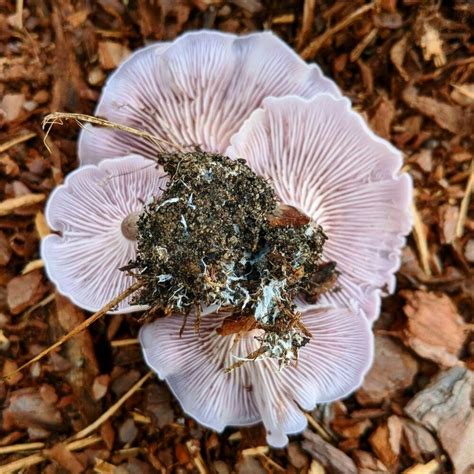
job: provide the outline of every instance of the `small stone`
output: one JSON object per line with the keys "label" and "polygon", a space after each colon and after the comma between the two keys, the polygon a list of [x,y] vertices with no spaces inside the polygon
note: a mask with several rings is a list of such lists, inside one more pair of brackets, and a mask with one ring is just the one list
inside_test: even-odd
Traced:
{"label": "small stone", "polygon": [[38,107],[38,103],[35,102],[35,101],[29,100],[31,101],[25,101],[23,105],[23,110],[24,108],[27,112],[31,112],[34,110]]}

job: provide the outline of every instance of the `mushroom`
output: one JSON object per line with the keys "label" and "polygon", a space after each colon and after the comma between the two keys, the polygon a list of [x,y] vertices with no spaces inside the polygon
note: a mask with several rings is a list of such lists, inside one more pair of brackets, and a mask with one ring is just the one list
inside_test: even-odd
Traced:
{"label": "mushroom", "polygon": [[[307,423],[299,407],[310,410],[314,405],[344,397],[358,387],[372,360],[371,322],[378,316],[382,289],[393,292],[403,239],[410,229],[411,180],[406,174],[400,174],[402,155],[386,141],[374,135],[359,116],[351,110],[349,100],[341,98],[336,86],[322,75],[317,65],[306,65],[271,33],[258,33],[242,37],[213,32],[193,32],[185,35],[172,43],[148,47],[129,58],[108,81],[96,113],[118,123],[149,131],[172,146],[202,147],[206,151],[223,153],[233,159],[244,158],[256,174],[270,179],[282,204],[294,207],[322,226],[329,237],[323,255],[327,261],[336,261],[341,274],[338,280],[339,291],[323,294],[315,305],[297,301],[304,325],[313,336],[299,352],[298,362],[280,371],[274,359],[257,358],[225,374],[225,368],[253,353],[260,330],[221,337],[216,330],[227,316],[210,308],[201,315],[199,333],[190,320],[179,337],[184,318],[174,314],[141,327],[140,338],[144,356],[151,368],[168,383],[186,413],[205,425],[220,431],[227,425],[245,425],[263,421],[270,445],[284,446],[288,434],[302,431]],[[85,295],[95,283],[105,285],[102,279],[74,281],[74,277],[96,272],[97,247],[83,246],[80,255],[65,244],[66,254],[48,251],[47,239],[42,249],[50,274],[69,283],[59,290],[82,295],[73,301],[88,309],[116,295],[123,286],[96,298],[90,305]],[[117,131],[94,128],[94,133],[82,132],[79,148],[81,163],[96,163],[98,157],[114,158],[132,152],[154,160],[158,152],[149,142]],[[58,200],[54,194],[48,206],[47,220],[68,239],[78,241],[100,212],[89,216],[81,211],[70,225],[72,200]],[[153,185],[140,195],[144,201],[156,194],[163,176],[153,169]],[[119,176],[112,199],[123,204],[123,196],[130,196],[127,185]],[[138,204],[114,220],[116,233],[121,233],[123,219],[139,208]],[[83,202],[98,186],[80,186]],[[111,266],[113,271],[127,262],[118,258]],[[57,244],[62,237],[47,237]],[[142,171],[132,174],[139,181]],[[102,170],[103,165],[85,169]],[[53,206],[64,209],[52,213]],[[115,277],[123,284],[125,276]],[[84,266],[79,258],[87,256]],[[113,160],[104,162],[112,168]]]}
{"label": "mushroom", "polygon": [[[69,297],[75,304],[89,311],[97,311],[132,284],[134,278],[118,270],[129,262],[136,255],[136,221],[144,203],[151,196],[159,196],[166,181],[164,173],[156,169],[155,164],[136,154],[117,159],[105,160],[96,165],[83,166],[68,175],[64,184],[55,189],[48,200],[45,215],[50,227],[57,232],[49,235],[42,240],[41,253],[48,276],[62,294]],[[119,304],[114,312],[119,313],[142,310],[141,306],[130,305],[128,299]]]}
{"label": "mushroom", "polygon": [[[112,74],[103,90],[95,115],[151,133],[168,143],[192,148],[197,146],[209,152],[225,152],[231,137],[253,110],[260,106],[265,97],[293,94],[305,97],[311,97],[318,93],[325,92],[340,96],[337,86],[323,75],[316,64],[308,65],[272,32],[255,33],[239,37],[235,35],[213,31],[198,31],[185,34],[171,43],[159,43],[135,52]],[[155,160],[158,151],[149,141],[114,130],[87,126],[80,136],[78,152],[81,164],[94,163],[101,159],[137,153]]]}
{"label": "mushroom", "polygon": [[276,360],[266,359],[251,361],[227,373],[224,369],[257,349],[259,344],[255,338],[259,336],[258,330],[247,333],[240,337],[236,335],[219,336],[216,332],[227,315],[220,313],[202,315],[199,334],[194,329],[195,318],[190,316],[181,336],[180,331],[184,320],[177,315],[157,320],[141,329],[140,340],[146,362],[169,386],[185,412],[203,425],[221,432],[226,426],[244,426],[264,421],[268,443],[275,447],[282,447],[288,442],[287,435],[300,432],[306,427],[306,419],[302,410],[312,410],[317,403],[324,403],[345,397],[359,386],[372,361],[373,341],[369,323],[363,314],[355,308],[342,308],[320,305],[308,305],[301,303],[298,308],[302,313],[302,321],[313,336],[308,343],[300,349],[298,362],[280,371]]}

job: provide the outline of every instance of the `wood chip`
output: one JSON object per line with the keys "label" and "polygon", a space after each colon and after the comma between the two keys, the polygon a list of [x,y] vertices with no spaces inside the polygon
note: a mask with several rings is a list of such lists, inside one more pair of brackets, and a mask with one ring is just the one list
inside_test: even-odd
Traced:
{"label": "wood chip", "polygon": [[407,324],[403,331],[403,342],[422,357],[429,359],[445,367],[450,367],[458,363],[458,356],[463,346],[466,335],[464,321],[457,312],[456,307],[447,295],[431,293],[420,291],[412,292],[407,290],[402,292],[402,296],[407,300],[404,310],[407,320]]}
{"label": "wood chip", "polygon": [[471,399],[473,392],[474,377],[471,371],[461,367],[454,367],[446,371],[440,372],[427,387],[418,393],[405,407],[405,412],[414,420],[436,433],[444,449],[448,454],[456,472],[465,473],[472,464],[472,448],[474,440],[474,411],[471,404]]}
{"label": "wood chip", "polygon": [[7,301],[10,311],[14,315],[19,314],[29,307],[40,301],[49,288],[44,283],[42,273],[38,270],[34,270],[24,275],[21,275],[11,279],[7,285]]}
{"label": "wood chip", "polygon": [[388,418],[386,422],[378,426],[374,433],[370,436],[369,441],[375,453],[382,463],[392,471],[395,469],[399,459],[401,446],[402,428],[402,424],[399,417],[393,415]]}
{"label": "wood chip", "polygon": [[357,474],[358,472],[357,468],[351,458],[341,451],[322,439],[319,435],[308,430],[306,430],[303,434],[302,448],[305,450],[325,468],[328,472],[336,474]]}
{"label": "wood chip", "polygon": [[461,135],[472,135],[474,132],[474,112],[469,111],[465,111],[460,107],[441,102],[429,96],[421,96],[415,87],[411,86],[403,90],[402,97],[409,106],[415,108],[428,117],[434,120],[438,126],[453,133]]}
{"label": "wood chip", "polygon": [[114,69],[131,53],[129,49],[121,43],[110,41],[101,41],[98,46],[99,61],[102,67],[107,70]]}
{"label": "wood chip", "polygon": [[375,342],[375,347],[374,364],[367,375],[361,388],[357,391],[356,395],[357,401],[363,405],[372,405],[381,403],[387,399],[392,398],[401,393],[411,385],[418,369],[418,364],[414,358],[403,346],[390,337],[384,336],[376,335]]}

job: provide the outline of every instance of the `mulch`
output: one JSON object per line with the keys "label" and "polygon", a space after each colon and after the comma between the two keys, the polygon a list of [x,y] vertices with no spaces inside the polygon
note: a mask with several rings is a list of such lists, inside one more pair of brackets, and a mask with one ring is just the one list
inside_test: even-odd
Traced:
{"label": "mulch", "polygon": [[474,473],[474,417],[472,406],[474,355],[474,277],[474,211],[469,199],[474,185],[474,41],[474,4],[470,0],[285,1],[241,0],[99,0],[92,2],[81,0],[3,0],[0,9],[0,372],[7,375],[88,317],[58,293],[46,279],[38,251],[39,239],[49,232],[42,213],[47,196],[76,165],[77,127],[71,123],[55,128],[45,147],[41,118],[53,111],[92,113],[106,77],[129,52],[149,41],[172,39],[186,30],[208,28],[240,33],[271,28],[309,61],[316,61],[350,99],[374,130],[404,152],[406,169],[415,180],[414,228],[403,254],[396,293],[384,300],[380,319],[375,323],[376,352],[374,365],[363,386],[351,397],[309,412],[307,432],[291,438],[287,449],[269,449],[261,425],[244,429],[229,428],[219,435],[186,418],[165,385],[149,374],[135,339],[139,325],[132,315],[106,316],[43,360],[1,382],[0,472],[186,473],[368,473],[389,472],[424,473]]}

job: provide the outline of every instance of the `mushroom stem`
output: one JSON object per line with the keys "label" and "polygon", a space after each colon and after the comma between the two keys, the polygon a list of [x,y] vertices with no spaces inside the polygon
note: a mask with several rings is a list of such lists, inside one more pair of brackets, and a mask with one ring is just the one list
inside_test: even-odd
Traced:
{"label": "mushroom stem", "polygon": [[137,232],[138,230],[137,225],[140,214],[140,212],[132,212],[122,221],[121,225],[121,229],[123,236],[129,240],[135,241],[137,237]]}
{"label": "mushroom stem", "polygon": [[119,303],[144,285],[142,281],[137,281],[95,313],[57,341],[30,360],[12,372],[2,377],[2,379],[7,379],[17,373],[30,366],[34,363],[40,360],[51,352],[88,327],[112,309]]}

